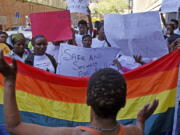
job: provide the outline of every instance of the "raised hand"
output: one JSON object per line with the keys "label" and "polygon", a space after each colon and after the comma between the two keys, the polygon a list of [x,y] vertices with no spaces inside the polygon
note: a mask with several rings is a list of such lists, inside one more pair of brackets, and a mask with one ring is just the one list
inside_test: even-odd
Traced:
{"label": "raised hand", "polygon": [[136,62],[141,64],[142,65],[146,63],[142,61],[142,56],[135,55],[133,56]]}
{"label": "raised hand", "polygon": [[8,64],[5,60],[4,61],[3,54],[2,50],[0,50],[0,73],[6,78],[14,78],[12,79],[16,78],[17,69],[17,65],[15,60],[13,58],[12,64]]}
{"label": "raised hand", "polygon": [[144,121],[146,120],[153,114],[157,107],[159,103],[159,100],[155,99],[152,104],[148,104],[143,107],[139,112],[137,116],[137,120],[142,122],[146,122]]}

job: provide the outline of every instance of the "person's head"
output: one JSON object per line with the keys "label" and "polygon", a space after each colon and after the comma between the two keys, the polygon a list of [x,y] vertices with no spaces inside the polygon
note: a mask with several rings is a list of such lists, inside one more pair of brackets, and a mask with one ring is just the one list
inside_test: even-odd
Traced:
{"label": "person's head", "polygon": [[170,25],[171,23],[174,27],[174,29],[177,29],[178,27],[178,21],[175,19],[171,19],[170,21]]}
{"label": "person's head", "polygon": [[99,21],[95,21],[94,26],[97,30],[99,30],[101,26],[101,22]]}
{"label": "person's head", "polygon": [[35,55],[39,55],[40,56],[45,54],[47,47],[47,41],[45,37],[46,36],[40,35],[38,35],[32,38],[32,44],[34,48],[34,53]]}
{"label": "person's head", "polygon": [[7,37],[8,39],[8,34],[5,32],[0,31],[0,43],[6,43]]}
{"label": "person's head", "polygon": [[174,33],[174,25],[172,24],[168,24],[167,27],[167,34],[171,35],[172,34]]}
{"label": "person's head", "polygon": [[100,31],[99,29],[99,34],[98,39],[101,40],[105,40],[106,39],[104,31],[104,26],[101,26]]}
{"label": "person's head", "polygon": [[117,114],[119,110],[125,106],[126,100],[126,82],[123,76],[117,71],[113,69],[109,68],[104,68],[106,69],[101,69],[93,74],[90,78],[88,85],[87,92],[87,105],[91,106],[91,107],[93,111],[99,118],[106,119],[110,118],[111,119],[115,119]]}
{"label": "person's head", "polygon": [[13,45],[13,49],[14,53],[21,55],[24,53],[25,47],[25,40],[24,35],[20,34],[15,34],[11,35],[11,41]]}
{"label": "person's head", "polygon": [[78,26],[80,35],[84,35],[87,34],[88,30],[88,26],[86,21],[85,20],[81,20],[78,22]]}
{"label": "person's head", "polygon": [[92,41],[92,37],[89,35],[85,35],[82,37],[82,41],[83,47],[87,48],[91,48]]}

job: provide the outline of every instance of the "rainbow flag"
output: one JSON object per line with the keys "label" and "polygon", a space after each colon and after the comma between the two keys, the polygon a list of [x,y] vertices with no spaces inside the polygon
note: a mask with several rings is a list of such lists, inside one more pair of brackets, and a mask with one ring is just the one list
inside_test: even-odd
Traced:
{"label": "rainbow flag", "polygon": [[[17,96],[17,100],[23,121],[31,123],[34,123],[46,126],[56,126],[54,127],[63,126],[72,127],[80,125],[88,125],[90,121],[90,108],[86,104],[86,91],[88,80],[88,78],[81,78],[62,76],[49,73],[43,71],[29,66],[22,63],[18,61],[18,70],[16,86]],[[155,99],[159,99],[159,105],[157,109],[153,115],[147,120],[145,130],[145,135],[158,135],[167,133],[172,131],[174,115],[174,111],[176,96],[176,91],[178,79],[178,66],[180,62],[180,49],[159,59],[151,63],[145,65],[124,75],[127,81],[128,90],[126,106],[119,113],[117,118],[121,124],[134,124],[138,112],[145,104],[150,103]],[[4,77],[0,76],[0,123],[1,127],[0,134],[5,135],[3,118],[3,87],[3,78]]]}

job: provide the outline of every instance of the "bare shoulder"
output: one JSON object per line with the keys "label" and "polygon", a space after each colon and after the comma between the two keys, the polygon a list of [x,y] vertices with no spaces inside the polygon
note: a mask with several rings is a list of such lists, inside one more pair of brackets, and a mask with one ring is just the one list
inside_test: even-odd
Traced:
{"label": "bare shoulder", "polygon": [[143,133],[137,126],[133,125],[127,125],[129,126],[125,126],[125,135],[143,135]]}

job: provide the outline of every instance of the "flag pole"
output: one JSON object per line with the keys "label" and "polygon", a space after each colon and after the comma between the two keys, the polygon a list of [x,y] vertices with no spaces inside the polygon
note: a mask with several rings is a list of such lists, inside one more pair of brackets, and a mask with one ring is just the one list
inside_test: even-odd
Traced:
{"label": "flag pole", "polygon": [[180,116],[178,119],[178,115],[180,112],[180,65],[179,67],[178,81],[178,85],[176,95],[176,103],[174,117],[173,131],[172,135],[178,135],[179,132],[180,134],[180,129],[178,129],[177,125],[178,127],[178,123],[180,123]]}

